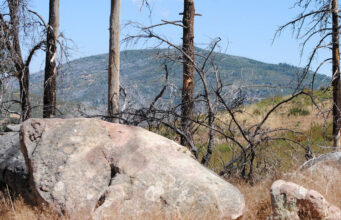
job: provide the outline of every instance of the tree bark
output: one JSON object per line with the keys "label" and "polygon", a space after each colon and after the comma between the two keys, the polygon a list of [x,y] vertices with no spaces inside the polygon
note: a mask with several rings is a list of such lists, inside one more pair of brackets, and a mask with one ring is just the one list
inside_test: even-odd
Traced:
{"label": "tree bark", "polygon": [[21,111],[21,120],[24,121],[30,118],[31,118],[31,108],[30,101],[29,96],[30,98],[29,87],[29,70],[26,68],[24,68],[23,73],[20,77],[19,81],[20,87],[20,93]]}
{"label": "tree bark", "polygon": [[340,54],[339,43],[339,28],[338,5],[338,0],[332,0],[332,40],[333,46],[332,50],[333,56],[332,55],[333,71],[333,77],[332,81],[333,93],[333,128],[334,146],[340,149],[340,141],[341,115],[341,97],[340,74],[340,57],[339,52]]}
{"label": "tree bark", "polygon": [[[194,67],[192,61],[194,61],[194,19],[195,13],[194,0],[184,0],[183,25],[183,44],[182,49],[192,60],[190,62],[189,58],[183,55],[183,76],[182,99],[182,103],[181,107],[182,113],[181,126],[184,133],[187,137],[190,142],[193,138],[192,136],[193,124],[191,120],[193,116],[194,101],[193,103],[194,87]],[[186,138],[181,137],[181,144],[188,147],[190,146]]]}
{"label": "tree bark", "polygon": [[111,122],[119,123],[119,103],[120,81],[120,18],[121,0],[111,0],[110,24],[110,33],[109,52],[109,56],[108,79],[108,115]]}
{"label": "tree bark", "polygon": [[57,77],[57,46],[59,23],[59,0],[50,0],[49,7],[49,23],[47,33],[47,42],[46,55],[45,72],[44,87],[43,110],[43,118],[49,118],[55,115],[56,111],[56,91],[57,81],[56,83]]}

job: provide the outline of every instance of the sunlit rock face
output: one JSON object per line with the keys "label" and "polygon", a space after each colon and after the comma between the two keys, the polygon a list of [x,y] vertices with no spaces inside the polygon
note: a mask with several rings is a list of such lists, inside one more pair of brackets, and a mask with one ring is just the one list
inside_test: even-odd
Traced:
{"label": "sunlit rock face", "polygon": [[216,218],[236,219],[243,214],[245,204],[243,195],[233,186],[197,162],[186,148],[168,139],[138,127],[110,123],[95,119],[31,119],[24,123],[21,130],[21,149],[24,155],[30,178],[30,184],[35,194],[37,201],[48,203],[58,211],[72,214],[78,211],[87,211],[96,219],[118,219],[124,216],[133,218],[157,215],[165,217],[183,217],[201,219],[204,215]]}

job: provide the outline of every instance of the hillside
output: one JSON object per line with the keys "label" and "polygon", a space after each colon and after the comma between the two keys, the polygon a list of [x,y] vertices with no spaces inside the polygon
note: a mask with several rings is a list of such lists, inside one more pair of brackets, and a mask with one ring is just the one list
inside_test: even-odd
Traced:
{"label": "hillside", "polygon": [[[290,87],[294,87],[297,80],[297,74],[303,71],[299,68],[285,64],[269,64],[246,58],[219,53],[213,53],[215,63],[220,73],[223,84],[242,88],[243,93],[247,96],[249,101],[253,101],[276,95],[285,95],[292,91]],[[106,103],[107,89],[107,72],[108,54],[102,54],[83,58],[72,61],[61,68],[61,73],[58,78],[58,90],[57,95],[59,100],[73,102],[86,102],[92,105],[101,105]],[[133,97],[134,101],[141,104],[153,98],[159,91],[163,85],[164,80],[164,59],[160,58],[168,51],[164,49],[162,50],[130,50],[121,52],[121,83]],[[181,89],[182,81],[182,71],[181,64],[172,62],[167,62],[170,74],[169,81],[176,89]],[[33,94],[42,94],[43,76],[42,72],[31,75],[31,88]],[[315,80],[315,84],[316,88],[327,85],[330,79],[329,77],[318,74]],[[210,85],[215,85],[213,74],[208,74],[208,80]],[[200,91],[202,87],[197,76],[196,82],[197,84],[196,92]],[[196,52],[200,54],[204,54],[208,52],[196,47]],[[305,82],[309,82],[310,74]],[[180,96],[175,99],[179,101]],[[182,94],[178,92],[174,94]]]}

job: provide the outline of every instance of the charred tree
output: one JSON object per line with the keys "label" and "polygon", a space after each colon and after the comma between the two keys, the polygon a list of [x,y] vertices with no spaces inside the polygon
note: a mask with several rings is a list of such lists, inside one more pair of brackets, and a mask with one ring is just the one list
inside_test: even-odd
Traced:
{"label": "charred tree", "polygon": [[333,95],[333,128],[334,146],[340,148],[340,141],[337,140],[340,139],[341,117],[341,97],[340,74],[340,60],[339,37],[339,25],[338,4],[338,0],[332,0],[331,6],[332,16],[332,63],[333,75],[332,79]]}
{"label": "charred tree", "polygon": [[30,118],[31,118],[31,106],[30,101],[29,82],[29,70],[28,70],[25,65],[24,68],[21,68],[22,70],[19,75],[20,94],[21,110],[21,120],[24,121]]}
{"label": "charred tree", "polygon": [[120,16],[121,0],[111,0],[110,24],[110,33],[109,52],[109,56],[108,79],[108,115],[110,121],[118,123],[119,121],[119,100],[120,78]]}
{"label": "charred tree", "polygon": [[191,120],[193,118],[194,100],[193,102],[194,88],[194,19],[195,13],[194,0],[184,0],[183,25],[183,44],[182,49],[184,53],[183,56],[183,85],[182,89],[181,122],[181,126],[182,130],[187,137],[188,138],[181,137],[181,144],[188,147],[192,144],[187,142],[192,141],[193,126]]}
{"label": "charred tree", "polygon": [[[19,27],[20,23],[19,18],[19,10],[23,1],[8,0],[7,3],[8,3],[10,18],[10,26],[3,27],[10,32],[10,36],[11,40],[7,40],[7,49],[10,51],[15,68],[16,72],[16,77],[18,78],[20,90],[21,116],[21,120],[24,121],[31,117],[31,108],[29,94],[29,66],[25,64],[21,51],[19,32]],[[3,17],[2,18],[2,22],[4,22]],[[5,23],[2,25],[6,26]]]}
{"label": "charred tree", "polygon": [[56,83],[57,77],[57,43],[58,39],[59,19],[59,0],[50,0],[49,7],[49,22],[47,30],[47,36],[46,55],[45,72],[44,87],[43,110],[43,118],[49,118],[55,115],[56,111],[56,91],[57,81]]}

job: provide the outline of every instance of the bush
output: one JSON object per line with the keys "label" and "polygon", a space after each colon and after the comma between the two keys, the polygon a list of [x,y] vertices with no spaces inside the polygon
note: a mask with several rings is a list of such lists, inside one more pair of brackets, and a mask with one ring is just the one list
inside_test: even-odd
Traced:
{"label": "bush", "polygon": [[294,107],[290,109],[288,115],[289,116],[306,116],[310,114],[310,112],[308,110],[297,107]]}

